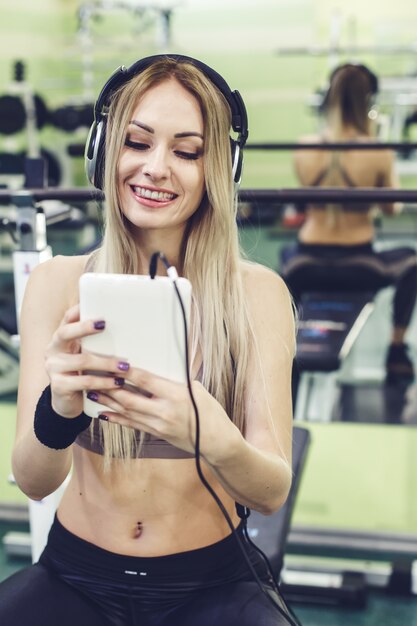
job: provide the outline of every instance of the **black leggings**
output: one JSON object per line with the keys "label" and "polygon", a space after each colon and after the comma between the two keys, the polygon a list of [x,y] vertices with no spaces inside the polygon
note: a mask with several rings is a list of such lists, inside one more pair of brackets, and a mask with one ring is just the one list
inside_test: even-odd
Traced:
{"label": "black leggings", "polygon": [[374,250],[371,243],[353,246],[306,244],[299,242],[283,251],[281,273],[297,303],[305,291],[341,292],[348,291],[369,291],[374,293],[385,287],[394,286],[395,290],[393,306],[393,323],[395,327],[405,328],[409,325],[416,301],[417,289],[417,255],[415,249],[404,247],[378,252]]}
{"label": "black leggings", "polygon": [[[73,535],[56,520],[49,534],[48,544],[38,563],[15,574],[0,585],[0,625],[5,626],[233,626],[286,626],[292,624],[268,599],[260,590],[242,557],[233,534],[211,546],[178,554],[149,558],[125,556],[106,551]],[[284,611],[285,607],[280,597],[269,585],[265,565],[253,549],[249,554],[254,567]]]}

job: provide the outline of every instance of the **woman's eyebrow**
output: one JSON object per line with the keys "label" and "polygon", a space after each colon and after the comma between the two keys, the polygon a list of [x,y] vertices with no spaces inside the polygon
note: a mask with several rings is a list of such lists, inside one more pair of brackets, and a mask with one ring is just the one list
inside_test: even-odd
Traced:
{"label": "woman's eyebrow", "polygon": [[139,127],[152,134],[156,133],[154,132],[156,131],[152,128],[136,120],[132,120],[128,123]]}
{"label": "woman's eyebrow", "polygon": [[[192,136],[198,137],[202,139],[204,139],[203,135],[201,133],[193,131],[186,131],[178,133],[177,133],[173,136],[176,138],[184,138]],[[132,120],[128,123],[137,126],[150,133],[153,134],[155,133],[155,130],[151,127],[138,121],[139,120]]]}
{"label": "woman's eyebrow", "polygon": [[198,138],[204,139],[203,135],[201,133],[192,131],[188,131],[184,132],[177,133],[173,136],[176,138],[185,138],[191,136],[200,137]]}

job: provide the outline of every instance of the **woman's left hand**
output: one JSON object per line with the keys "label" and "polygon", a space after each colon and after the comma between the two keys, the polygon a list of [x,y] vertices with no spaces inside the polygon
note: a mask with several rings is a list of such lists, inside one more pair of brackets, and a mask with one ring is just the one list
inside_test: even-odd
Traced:
{"label": "woman's left hand", "polygon": [[[187,385],[163,378],[141,369],[130,367],[127,380],[122,387],[102,393],[97,391],[97,401],[110,409],[102,414],[101,418],[113,423],[143,431],[153,436],[164,439],[176,447],[191,453],[195,453],[195,438],[196,424],[195,413]],[[192,381],[192,391],[198,409],[200,421],[200,451],[203,456],[214,448],[218,448],[219,439],[226,443],[227,437],[225,431],[230,430],[231,435],[239,432],[216,399],[197,381]],[[143,393],[131,389],[130,384],[139,388]],[[222,431],[222,438],[218,437]]]}

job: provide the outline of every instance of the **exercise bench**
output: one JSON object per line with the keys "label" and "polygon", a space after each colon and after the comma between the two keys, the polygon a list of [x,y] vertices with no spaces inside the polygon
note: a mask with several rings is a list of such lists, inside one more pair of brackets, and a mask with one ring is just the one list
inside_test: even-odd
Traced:
{"label": "exercise bench", "polygon": [[299,308],[296,361],[298,379],[295,407],[295,419],[301,421],[331,421],[336,403],[338,391],[337,381],[343,369],[347,368],[353,346],[374,308],[374,292],[346,292],[316,292],[306,293],[302,296]]}

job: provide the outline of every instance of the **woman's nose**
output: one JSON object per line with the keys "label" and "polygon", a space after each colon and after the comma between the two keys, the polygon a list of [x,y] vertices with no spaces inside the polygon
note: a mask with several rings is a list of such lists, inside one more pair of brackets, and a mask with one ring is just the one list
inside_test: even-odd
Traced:
{"label": "woman's nose", "polygon": [[150,151],[146,152],[146,158],[143,170],[144,174],[155,180],[164,179],[168,177],[170,169],[169,163],[169,159],[167,151],[163,146],[159,146]]}

